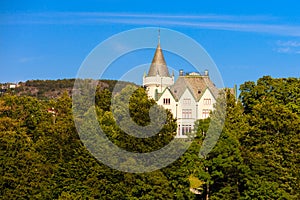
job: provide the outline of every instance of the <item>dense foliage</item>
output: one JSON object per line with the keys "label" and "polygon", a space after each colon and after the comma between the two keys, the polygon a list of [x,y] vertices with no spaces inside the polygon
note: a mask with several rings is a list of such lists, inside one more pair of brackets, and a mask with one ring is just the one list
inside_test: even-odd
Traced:
{"label": "dense foliage", "polygon": [[[10,93],[0,96],[0,196],[4,199],[300,199],[300,133],[300,79],[294,78],[288,78],[276,79],[266,76],[256,82],[247,82],[240,86],[240,100],[236,101],[230,91],[226,91],[226,118],[224,128],[216,145],[207,156],[200,158],[199,151],[211,120],[218,120],[218,107],[223,105],[220,100],[216,105],[216,109],[211,115],[211,119],[197,121],[195,132],[196,136],[187,152],[175,162],[168,166],[154,172],[135,174],[121,172],[110,168],[99,162],[92,156],[82,143],[75,129],[72,111],[72,100],[67,91],[57,98],[51,99],[40,98],[29,96],[18,96]],[[174,135],[176,130],[176,122],[169,112],[166,124],[158,136],[148,139],[136,138],[127,135],[118,128],[111,110],[112,87],[98,87],[95,96],[95,109],[98,115],[98,120],[107,135],[114,143],[123,148],[135,152],[145,152],[155,150],[167,144]],[[144,89],[138,88],[130,98],[130,115],[135,122],[144,126],[150,123],[148,112],[155,103],[148,99]],[[122,92],[133,89],[129,85]],[[123,113],[122,109],[117,108],[119,113]]]}

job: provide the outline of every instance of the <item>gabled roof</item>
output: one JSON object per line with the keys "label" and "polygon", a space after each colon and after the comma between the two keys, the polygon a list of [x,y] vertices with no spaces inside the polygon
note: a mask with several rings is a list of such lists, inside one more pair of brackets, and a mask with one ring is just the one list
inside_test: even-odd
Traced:
{"label": "gabled roof", "polygon": [[208,76],[204,76],[198,75],[200,76],[194,75],[190,75],[192,76],[186,75],[188,76],[179,76],[177,80],[173,86],[170,89],[174,96],[178,99],[183,95],[184,91],[188,88],[194,97],[196,101],[199,101],[202,95],[205,91],[208,88],[211,92],[215,98],[217,98],[219,91],[214,84],[209,78]]}
{"label": "gabled roof", "polygon": [[162,93],[157,93],[157,96],[156,101],[158,101],[163,95],[166,91],[169,91],[171,95],[176,102],[179,100],[177,99],[176,98],[170,89],[170,87],[169,89],[168,87],[164,89]]}
{"label": "gabled roof", "polygon": [[165,61],[162,50],[160,46],[160,43],[158,43],[153,59],[147,76],[156,76],[157,74],[162,77],[170,77],[166,62]]}

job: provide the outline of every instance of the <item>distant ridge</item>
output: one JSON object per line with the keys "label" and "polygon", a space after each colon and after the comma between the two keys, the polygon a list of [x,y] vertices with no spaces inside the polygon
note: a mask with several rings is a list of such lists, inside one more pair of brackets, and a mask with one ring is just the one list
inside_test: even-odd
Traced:
{"label": "distant ridge", "polygon": [[[13,93],[19,96],[32,96],[36,97],[40,99],[49,99],[56,98],[62,94],[62,93],[67,92],[70,96],[72,95],[72,91],[75,80],[76,79],[60,79],[56,80],[29,80],[25,82],[19,82],[14,89],[8,87],[12,84],[8,83],[0,83],[0,90],[1,88],[0,94],[5,94],[3,93],[9,92]],[[116,84],[127,85],[129,84],[134,85],[134,83],[124,81],[110,80],[98,80],[98,86],[100,90],[107,89],[112,92],[113,91]],[[95,80],[89,79],[90,80],[87,80],[91,82]]]}

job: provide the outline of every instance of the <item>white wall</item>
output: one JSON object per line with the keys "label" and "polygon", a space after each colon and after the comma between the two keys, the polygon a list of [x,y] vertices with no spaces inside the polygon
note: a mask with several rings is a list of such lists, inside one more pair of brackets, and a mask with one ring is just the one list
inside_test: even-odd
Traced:
{"label": "white wall", "polygon": [[[197,117],[197,103],[194,98],[192,94],[189,89],[186,89],[180,98],[178,102],[178,112],[177,123],[180,128],[181,129],[178,129],[177,137],[182,138],[187,137],[187,136],[183,134],[183,132],[182,128],[185,126],[190,126],[192,130],[194,127],[194,123]],[[191,115],[187,116],[189,117],[183,116],[183,110],[191,110]]]}
{"label": "white wall", "polygon": [[[164,91],[160,98],[158,99],[157,104],[162,106],[166,109],[170,110],[173,115],[173,117],[177,119],[178,128],[177,133],[177,138],[186,138],[187,136],[182,133],[182,127],[191,125],[192,129],[194,128],[194,124],[197,119],[202,119],[207,118],[203,114],[203,110],[209,111],[213,110],[213,104],[216,103],[216,100],[212,94],[209,89],[206,89],[203,94],[199,101],[197,103],[189,89],[186,89],[180,98],[177,103],[176,101],[168,88],[162,87]],[[160,85],[152,85],[148,87],[148,93],[149,97],[154,98],[155,90],[156,88],[160,93]],[[187,109],[191,110],[191,115],[187,117],[182,116],[183,109]],[[170,99],[170,105],[164,104],[164,99]],[[210,99],[210,101],[206,100]],[[190,99],[190,101],[187,100]]]}
{"label": "white wall", "polygon": [[166,87],[170,86],[174,84],[174,77],[161,77],[158,75],[156,76],[146,77],[145,75],[143,78],[143,86],[146,86],[148,91],[148,96],[151,98],[155,99],[155,91],[157,90],[158,93],[162,93],[166,88]]}
{"label": "white wall", "polygon": [[[176,105],[177,103],[171,93],[169,89],[167,88],[162,95],[158,100],[157,103],[158,105],[162,105],[165,109],[169,109],[173,115],[174,118],[178,117],[177,116],[176,109]],[[166,99],[169,98],[170,100],[170,105],[165,105],[163,102],[164,99]]]}
{"label": "white wall", "polygon": [[[216,100],[213,95],[210,91],[209,89],[206,89],[204,93],[200,99],[198,103],[199,112],[198,119],[203,119],[206,117],[203,117],[203,111],[204,109],[209,110],[213,110],[213,104],[216,103]],[[210,104],[205,103],[205,99],[211,99],[211,100]]]}
{"label": "white wall", "polygon": [[[203,113],[203,109],[205,109],[209,111],[213,110],[213,105],[216,101],[209,89],[205,89],[204,93],[198,102],[197,103],[189,89],[186,89],[178,101],[177,103],[176,101],[168,88],[167,88],[157,102],[158,105],[162,105],[165,109],[169,109],[172,113],[174,118],[178,119],[177,120],[178,127],[180,127],[181,128],[177,130],[177,138],[186,138],[187,136],[182,133],[182,127],[184,126],[188,126],[190,125],[192,129],[194,128],[194,124],[197,119],[204,119]],[[187,109],[191,110],[191,115],[187,117],[182,115],[183,113],[183,109]],[[168,105],[164,104],[163,99],[167,99],[165,98],[170,98],[170,105]],[[205,99],[210,99],[210,104],[206,104],[209,102]]]}

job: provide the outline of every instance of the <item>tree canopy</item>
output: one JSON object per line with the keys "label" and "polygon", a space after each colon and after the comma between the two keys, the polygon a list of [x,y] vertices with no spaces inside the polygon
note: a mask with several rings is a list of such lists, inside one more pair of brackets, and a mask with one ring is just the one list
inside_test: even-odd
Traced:
{"label": "tree canopy", "polygon": [[[92,130],[89,121],[80,121],[82,116],[87,116],[94,110],[97,115],[97,121],[107,136],[115,145],[132,152],[148,152],[159,149],[169,143],[176,134],[176,121],[171,114],[157,107],[155,111],[166,113],[167,119],[163,127],[158,134],[149,138],[139,138],[126,134],[126,130],[132,129],[129,121],[123,121],[125,130],[121,129],[117,119],[126,114],[123,106],[129,105],[129,114],[132,121],[145,128],[151,123],[151,109],[155,104],[154,100],[149,100],[145,90],[131,85],[119,90],[113,94],[113,85],[105,87],[98,86],[95,93],[95,105],[86,105],[84,98],[78,105],[89,108],[80,110],[79,119],[74,119],[72,111],[72,100],[68,90],[53,98],[46,98],[42,96],[8,93],[0,96],[0,196],[4,199],[300,199],[300,85],[300,78],[273,78],[266,75],[255,82],[246,82],[240,86],[240,97],[236,100],[229,90],[225,91],[226,103],[226,116],[221,134],[214,148],[204,157],[199,157],[199,152],[205,137],[209,134],[215,133],[207,131],[212,121],[216,123],[219,118],[218,107],[223,106],[224,102],[218,101],[209,119],[195,121],[195,137],[189,149],[177,160],[168,166],[155,171],[144,173],[126,173],[111,168],[98,161],[88,150],[84,145],[75,128],[74,120],[81,122],[81,129]],[[122,162],[124,166],[131,166],[136,160],[129,159]],[[43,84],[38,81],[31,84]],[[123,101],[127,94],[128,101]]]}

